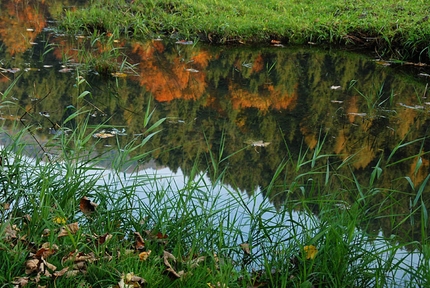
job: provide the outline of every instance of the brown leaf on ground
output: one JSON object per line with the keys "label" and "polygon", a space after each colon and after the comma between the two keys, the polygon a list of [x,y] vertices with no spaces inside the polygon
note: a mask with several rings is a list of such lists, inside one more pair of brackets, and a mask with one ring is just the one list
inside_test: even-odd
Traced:
{"label": "brown leaf on ground", "polygon": [[[217,282],[216,285],[211,283],[207,283],[208,287],[213,288],[228,288],[228,286],[227,285],[223,283]],[[249,286],[248,288],[250,288]]]}
{"label": "brown leaf on ground", "polygon": [[51,232],[50,229],[45,228],[42,232],[41,238],[42,237],[48,237],[49,236]]}
{"label": "brown leaf on ground", "polygon": [[150,255],[152,251],[150,250],[142,252],[139,255],[139,259],[142,261],[146,261]]}
{"label": "brown leaf on ground", "polygon": [[172,254],[166,251],[164,251],[163,254],[163,259],[164,263],[167,267],[166,272],[168,272],[168,274],[173,276],[176,278],[180,278],[185,274],[184,271],[182,271],[176,272],[175,270],[170,263],[169,260],[176,262],[176,257]]}
{"label": "brown leaf on ground", "polygon": [[163,251],[163,258],[164,264],[168,267],[172,268],[171,263],[170,265],[169,259],[173,261],[174,262],[176,262],[176,257],[172,254],[166,251]]}
{"label": "brown leaf on ground", "polygon": [[137,250],[141,250],[145,248],[145,243],[142,237],[139,232],[134,232],[135,237],[136,241],[135,248]]}
{"label": "brown leaf on ground", "polygon": [[85,215],[89,215],[94,212],[95,212],[98,205],[90,200],[85,196],[86,197],[81,198],[80,203],[80,209]]}
{"label": "brown leaf on ground", "polygon": [[65,278],[75,277],[80,273],[81,273],[85,274],[86,272],[87,271],[75,270],[69,270],[71,271],[67,271],[65,275],[67,277]]}
{"label": "brown leaf on ground", "polygon": [[134,273],[127,273],[126,275],[122,274],[121,278],[117,285],[117,287],[122,288],[130,288],[137,287],[135,288],[143,287],[147,282],[144,278],[134,275]]}
{"label": "brown leaf on ground", "polygon": [[7,243],[8,242],[12,241],[17,238],[17,232],[19,232],[19,230],[16,225],[10,225],[10,223],[7,223],[5,229],[4,235],[4,239]]}
{"label": "brown leaf on ground", "polygon": [[39,263],[42,261],[39,259],[30,259],[26,261],[25,266],[26,266],[25,273],[27,274],[31,274],[33,272],[38,270],[39,266]]}
{"label": "brown leaf on ground", "polygon": [[23,287],[28,284],[29,280],[29,277],[15,277],[11,284],[15,285],[12,287],[17,288]]}
{"label": "brown leaf on ground", "polygon": [[104,235],[98,236],[98,244],[102,244],[110,240],[113,236],[112,234],[106,233]]}
{"label": "brown leaf on ground", "polygon": [[50,256],[56,253],[59,249],[59,248],[56,244],[52,244],[48,242],[44,242],[46,243],[43,243],[41,248],[37,251],[35,255],[37,258],[42,257],[45,259]]}
{"label": "brown leaf on ground", "polygon": [[166,269],[166,273],[167,272],[171,275],[172,275],[176,278],[180,278],[184,276],[185,274],[186,273],[182,270],[178,272],[177,272],[172,268],[170,267]]}
{"label": "brown leaf on ground", "polygon": [[50,271],[54,272],[57,268],[56,266],[52,264],[47,262],[43,257],[36,257],[34,254],[31,259],[27,260],[25,264],[25,272],[26,274],[30,274],[34,272],[38,272],[37,273],[36,279],[42,274],[48,277],[52,275]]}
{"label": "brown leaf on ground", "polygon": [[54,272],[53,275],[55,277],[60,277],[67,273],[69,269],[69,267],[66,267],[62,269],[62,270]]}
{"label": "brown leaf on ground", "polygon": [[79,229],[78,222],[73,223],[69,224],[66,226],[61,227],[59,234],[57,237],[59,238],[61,237],[68,236],[70,232],[70,234],[75,234]]}
{"label": "brown leaf on ground", "polygon": [[92,263],[97,261],[98,260],[93,252],[87,254],[82,252],[72,251],[74,252],[70,252],[68,256],[63,257],[61,262],[62,264],[68,261],[71,261],[75,263],[82,262],[87,262]]}

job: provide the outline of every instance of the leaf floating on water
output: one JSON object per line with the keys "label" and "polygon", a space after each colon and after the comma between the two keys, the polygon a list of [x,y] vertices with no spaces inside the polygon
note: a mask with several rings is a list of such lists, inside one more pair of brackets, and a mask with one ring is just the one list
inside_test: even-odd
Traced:
{"label": "leaf floating on water", "polygon": [[359,113],[355,112],[351,112],[346,114],[356,116],[364,117],[368,114],[366,113]]}
{"label": "leaf floating on water", "polygon": [[98,138],[102,139],[114,137],[115,135],[116,134],[109,133],[103,130],[102,131],[98,133],[94,133],[93,136],[94,138]]}
{"label": "leaf floating on water", "polygon": [[127,74],[120,72],[115,72],[110,74],[114,77],[120,78],[124,78],[127,77]]}
{"label": "leaf floating on water", "polygon": [[187,68],[189,69],[185,69],[185,71],[193,73],[197,73],[200,71],[192,68]]}
{"label": "leaf floating on water", "polygon": [[430,77],[430,74],[424,73],[419,73],[418,76],[425,77]]}
{"label": "leaf floating on water", "polygon": [[1,69],[5,72],[6,72],[14,74],[20,71],[20,68],[9,68],[7,69]]}
{"label": "leaf floating on water", "polygon": [[391,64],[392,63],[385,61],[379,60],[374,62],[377,64],[383,66],[390,66]]}
{"label": "leaf floating on water", "polygon": [[245,141],[245,143],[250,145],[254,147],[266,147],[272,143],[270,142],[264,142],[261,140],[256,141],[248,140],[249,141]]}
{"label": "leaf floating on water", "polygon": [[45,111],[42,111],[38,113],[41,115],[41,116],[49,118],[50,116],[50,114],[49,113]]}
{"label": "leaf floating on water", "polygon": [[34,71],[40,71],[40,69],[28,67],[29,68],[25,68],[24,70],[25,72]]}
{"label": "leaf floating on water", "polygon": [[420,105],[415,105],[413,106],[407,105],[403,103],[399,103],[399,105],[406,108],[415,110],[419,110],[424,109],[424,106]]}
{"label": "leaf floating on water", "polygon": [[71,68],[65,67],[61,69],[57,72],[63,73],[67,73],[73,71],[73,69]]}
{"label": "leaf floating on water", "polygon": [[330,89],[335,90],[337,90],[341,88],[341,86],[336,86],[332,85],[330,88]]}
{"label": "leaf floating on water", "polygon": [[187,45],[192,45],[193,43],[193,41],[180,40],[175,42],[176,44]]}

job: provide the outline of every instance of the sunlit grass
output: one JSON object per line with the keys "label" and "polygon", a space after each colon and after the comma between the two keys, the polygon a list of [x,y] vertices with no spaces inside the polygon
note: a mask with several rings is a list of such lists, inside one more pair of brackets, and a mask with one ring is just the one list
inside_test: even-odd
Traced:
{"label": "sunlit grass", "polygon": [[87,8],[74,11],[67,11],[61,22],[61,27],[72,33],[112,33],[116,36],[155,37],[162,35],[172,36],[178,39],[201,40],[216,43],[246,43],[263,42],[268,43],[272,40],[277,40],[285,44],[300,44],[315,43],[360,45],[371,49],[375,47],[380,55],[388,53],[396,58],[428,57],[428,47],[429,37],[427,32],[430,27],[427,14],[428,4],[421,1],[402,1],[394,3],[390,0],[361,2],[340,0],[327,0],[316,4],[312,1],[295,1],[291,0],[277,1],[235,1],[231,0],[213,1],[172,1],[150,0],[120,1],[103,0],[91,3]]}

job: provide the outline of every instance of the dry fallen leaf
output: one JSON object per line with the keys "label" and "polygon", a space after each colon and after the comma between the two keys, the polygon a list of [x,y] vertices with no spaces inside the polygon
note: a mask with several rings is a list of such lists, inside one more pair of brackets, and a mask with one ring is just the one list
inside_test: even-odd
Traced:
{"label": "dry fallen leaf", "polygon": [[38,270],[40,259],[30,259],[26,261],[25,266],[26,266],[25,273],[27,274],[31,274],[33,272]]}
{"label": "dry fallen leaf", "polygon": [[78,222],[73,223],[69,224],[66,226],[61,227],[58,237],[61,237],[68,236],[70,232],[70,234],[75,234],[79,229]]}
{"label": "dry fallen leaf", "polygon": [[134,232],[135,237],[136,241],[135,248],[137,250],[141,250],[145,248],[145,243],[142,237],[139,232]]}
{"label": "dry fallen leaf", "polygon": [[96,209],[98,205],[90,200],[85,196],[86,197],[81,198],[80,203],[80,209],[84,214],[88,215],[94,212]]}
{"label": "dry fallen leaf", "polygon": [[120,281],[118,283],[118,287],[121,288],[132,288],[137,287],[135,288],[142,287],[148,282],[143,278],[135,275],[134,274],[133,272],[129,273],[125,274],[127,275],[122,274]]}
{"label": "dry fallen leaf", "polygon": [[98,244],[102,244],[110,240],[113,236],[112,234],[106,233],[105,234],[98,237]]}
{"label": "dry fallen leaf", "polygon": [[18,288],[23,287],[28,284],[29,280],[29,277],[15,277],[12,283],[14,288]]}
{"label": "dry fallen leaf", "polygon": [[59,249],[57,245],[55,244],[51,244],[47,242],[41,245],[43,246],[38,250],[34,256],[34,257],[39,258],[41,257],[45,259],[50,256],[56,253]]}
{"label": "dry fallen leaf", "polygon": [[184,271],[182,271],[176,272],[170,263],[169,260],[171,260],[174,262],[176,262],[176,257],[172,254],[166,251],[164,251],[163,254],[163,259],[164,263],[167,267],[166,272],[170,273],[169,274],[169,275],[173,275],[176,278],[180,278],[185,274]]}
{"label": "dry fallen leaf", "polygon": [[92,263],[98,260],[93,252],[88,253],[88,254],[82,252],[72,251],[74,252],[70,252],[69,255],[63,257],[61,262],[64,266],[64,263],[68,261],[72,261],[76,264],[77,263],[83,262],[87,262]]}
{"label": "dry fallen leaf", "polygon": [[69,267],[66,267],[62,269],[62,270],[54,272],[53,275],[55,277],[60,277],[67,273],[69,269]]}
{"label": "dry fallen leaf", "polygon": [[139,259],[142,261],[146,261],[150,255],[151,254],[151,250],[149,250],[147,251],[141,252],[139,255]]}

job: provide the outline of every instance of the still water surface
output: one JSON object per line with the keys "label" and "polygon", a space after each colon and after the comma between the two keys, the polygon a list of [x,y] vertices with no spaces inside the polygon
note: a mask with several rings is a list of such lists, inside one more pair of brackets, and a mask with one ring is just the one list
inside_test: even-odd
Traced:
{"label": "still water surface", "polygon": [[[385,235],[397,234],[404,239],[421,239],[420,231],[407,221],[393,231],[389,220],[384,220],[383,213],[392,213],[393,202],[399,219],[410,212],[410,203],[415,195],[414,189],[426,181],[430,164],[428,135],[430,102],[427,98],[428,67],[379,61],[374,57],[342,51],[323,50],[317,47],[231,46],[214,47],[198,43],[176,42],[181,39],[128,40],[79,36],[69,38],[55,32],[51,19],[63,9],[60,3],[35,9],[3,4],[0,14],[0,91],[4,92],[17,79],[13,88],[3,101],[14,102],[19,106],[4,105],[0,111],[6,130],[20,129],[24,126],[34,125],[32,129],[45,152],[56,153],[48,144],[61,127],[74,130],[78,124],[64,121],[77,109],[88,109],[90,128],[104,123],[107,128],[90,131],[94,136],[90,142],[96,146],[93,156],[115,154],[144,132],[144,115],[149,105],[153,111],[151,123],[166,118],[159,132],[141,149],[134,151],[134,155],[148,153],[148,157],[128,169],[167,168],[174,173],[181,172],[187,177],[198,171],[215,181],[218,172],[226,170],[223,182],[249,195],[256,192],[269,197],[276,207],[280,207],[290,193],[312,190],[317,185],[324,185],[327,192],[343,189],[339,177],[328,177],[332,171],[350,178],[354,175],[358,182],[368,185],[370,176],[385,165],[375,183],[381,192],[395,189],[403,192],[388,201],[382,193],[374,193],[375,205],[385,201],[390,209],[380,209],[381,217],[375,223],[374,231],[382,230]],[[429,204],[429,189],[426,185],[422,193],[425,203]],[[98,164],[110,168],[112,158],[107,157]],[[344,194],[343,201],[353,202],[357,195]],[[30,153],[37,153],[38,145],[29,146]],[[219,165],[213,165],[213,159],[223,160]],[[402,147],[398,143],[411,143]],[[93,61],[91,66],[84,64]]]}

